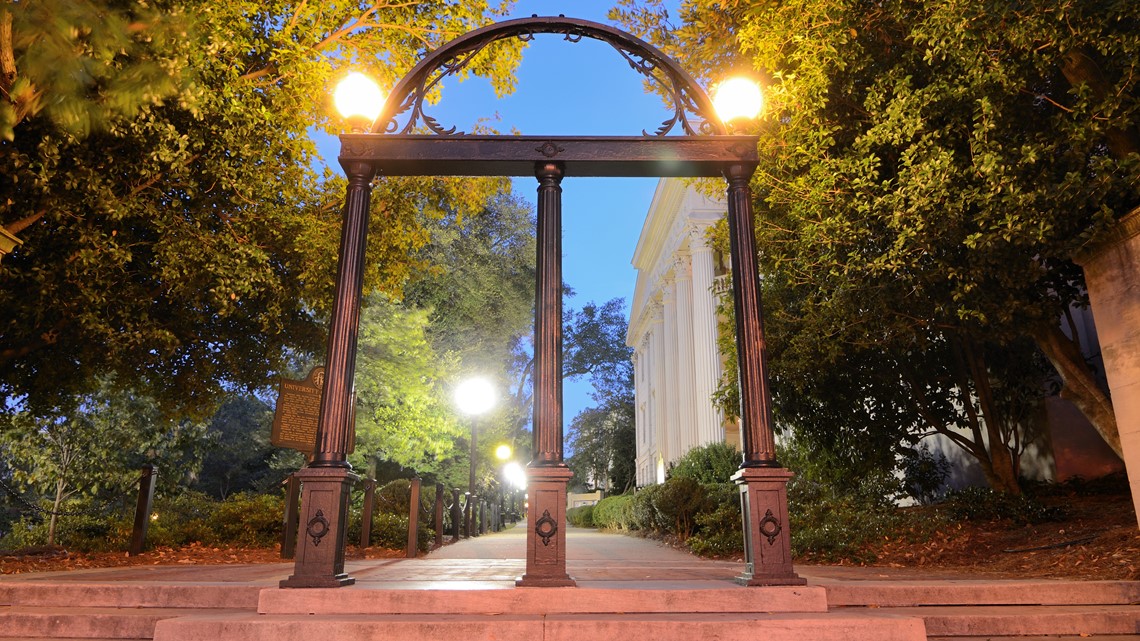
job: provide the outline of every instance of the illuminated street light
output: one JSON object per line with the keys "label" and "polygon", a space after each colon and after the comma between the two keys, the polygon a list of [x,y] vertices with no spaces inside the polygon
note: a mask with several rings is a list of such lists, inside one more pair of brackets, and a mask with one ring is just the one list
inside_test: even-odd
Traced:
{"label": "illuminated street light", "polygon": [[503,444],[497,447],[495,451],[496,458],[501,461],[507,461],[511,457],[513,453],[512,449],[509,445]]}
{"label": "illuminated street light", "polygon": [[471,424],[469,482],[466,520],[468,536],[472,536],[474,528],[474,512],[472,508],[472,504],[476,491],[477,437],[477,417],[491,409],[496,403],[496,394],[493,386],[487,379],[478,377],[465,380],[457,386],[455,393],[455,401],[461,412],[472,417]]}
{"label": "illuminated street light", "polygon": [[359,72],[352,72],[338,83],[334,91],[334,103],[338,112],[348,121],[353,131],[366,131],[379,114],[385,99],[383,92],[377,84],[369,77]]}
{"label": "illuminated street light", "polygon": [[726,123],[736,120],[745,119],[754,119],[760,114],[763,104],[763,97],[759,86],[751,80],[743,77],[735,77],[722,82],[716,89],[713,99],[714,108],[722,120]]}
{"label": "illuminated street light", "polygon": [[473,378],[462,382],[455,390],[455,400],[460,410],[466,414],[476,416],[484,413],[491,409],[496,403],[496,396],[495,389],[489,381],[483,378]]}
{"label": "illuminated street light", "polygon": [[503,469],[506,480],[513,486],[518,489],[525,489],[527,485],[527,477],[525,471],[518,462],[512,461],[506,464]]}

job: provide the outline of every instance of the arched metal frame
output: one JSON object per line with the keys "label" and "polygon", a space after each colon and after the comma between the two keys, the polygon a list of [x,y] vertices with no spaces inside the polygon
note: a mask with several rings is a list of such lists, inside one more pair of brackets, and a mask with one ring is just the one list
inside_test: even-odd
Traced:
{"label": "arched metal frame", "polygon": [[[334,587],[355,582],[344,573],[344,536],[349,488],[356,478],[346,460],[371,184],[376,176],[440,175],[455,176],[536,176],[538,183],[534,403],[534,459],[528,467],[529,500],[526,574],[516,583],[522,586],[574,586],[566,572],[565,531],[566,486],[571,474],[563,461],[562,368],[561,182],[565,176],[722,176],[728,181],[727,199],[742,406],[743,462],[733,480],[740,486],[747,565],[739,580],[747,585],[801,585],[791,563],[785,487],[790,474],[776,463],[767,378],[749,180],[758,164],[757,136],[729,135],[703,89],[667,55],[632,35],[599,23],[570,18],[536,16],[493,24],[461,36],[426,56],[395,86],[370,133],[343,135],[340,161],[348,177],[337,284],[330,327],[325,382],[313,461],[297,474],[304,484],[303,519],[324,518],[329,523],[321,539],[307,540],[296,556],[295,572],[281,587]],[[538,34],[559,34],[572,43],[589,38],[609,43],[634,70],[661,84],[672,101],[673,113],[652,135],[591,137],[466,135],[444,127],[424,112],[424,100],[441,79],[463,69],[492,42],[514,37],[529,41]],[[666,135],[678,126],[684,135]]]}

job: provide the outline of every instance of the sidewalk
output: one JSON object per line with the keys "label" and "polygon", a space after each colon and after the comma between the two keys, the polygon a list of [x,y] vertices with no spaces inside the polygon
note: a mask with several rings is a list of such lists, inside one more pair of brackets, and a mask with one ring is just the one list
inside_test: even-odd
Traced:
{"label": "sidewalk", "polygon": [[[743,570],[743,562],[709,560],[666,546],[657,541],[579,528],[567,529],[567,572],[583,587],[662,589],[692,588],[723,588],[735,586],[733,579]],[[358,587],[377,589],[474,589],[514,587],[514,580],[525,572],[525,527],[521,524],[501,532],[487,534],[448,545],[416,559],[349,560],[346,565],[347,574],[356,578]],[[272,588],[293,573],[293,562],[267,564],[134,566],[8,575],[0,576],[0,582],[48,581],[89,582],[236,583]],[[981,577],[911,568],[796,566],[795,571],[815,586],[854,581],[973,581]]]}

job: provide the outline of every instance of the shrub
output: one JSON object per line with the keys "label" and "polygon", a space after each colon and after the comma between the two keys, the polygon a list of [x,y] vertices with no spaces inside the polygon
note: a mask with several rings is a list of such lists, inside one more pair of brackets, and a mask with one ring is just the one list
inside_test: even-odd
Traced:
{"label": "shrub", "polygon": [[665,527],[665,531],[676,535],[683,543],[691,536],[696,525],[695,518],[697,514],[709,508],[707,491],[700,483],[691,478],[674,476],[660,485],[661,489],[654,497],[653,505],[657,514],[657,522]]}
{"label": "shrub", "polygon": [[738,470],[742,461],[742,455],[734,446],[721,442],[692,449],[678,460],[671,470],[671,478],[686,478],[701,484],[717,484],[729,482],[731,478]]}
{"label": "shrub", "polygon": [[374,498],[375,512],[380,513],[386,513],[407,516],[409,512],[411,489],[411,482],[406,479],[396,479],[377,489]]}
{"label": "shrub", "polygon": [[743,553],[743,539],[742,520],[739,488],[730,482],[704,486],[708,496],[705,509],[697,513],[694,518],[696,525],[696,533],[685,542],[694,553],[704,556],[728,556]]}
{"label": "shrub", "polygon": [[1064,511],[1058,507],[1050,507],[1024,495],[1014,495],[998,492],[990,488],[978,487],[968,487],[950,494],[944,504],[950,518],[956,520],[992,521],[1002,519],[1009,519],[1018,524],[1034,524],[1064,519]]}
{"label": "shrub", "polygon": [[584,505],[567,510],[567,519],[572,526],[579,527],[594,527],[593,513],[594,509],[594,505]]}
{"label": "shrub", "polygon": [[[403,515],[380,513],[374,515],[370,539],[370,545],[395,550],[405,549],[407,545],[409,524],[408,517]],[[421,525],[418,530],[417,543],[418,550],[422,552],[429,550],[434,539],[434,531],[430,528]]]}
{"label": "shrub", "polygon": [[906,494],[921,504],[928,505],[940,498],[951,470],[951,466],[945,455],[938,453],[936,457],[924,443],[920,449],[911,451],[902,461],[902,470],[905,478],[904,487]]}
{"label": "shrub", "polygon": [[200,541],[207,544],[246,547],[271,547],[280,540],[283,523],[284,499],[279,495],[255,494],[242,492],[231,496],[224,501],[217,503],[207,525],[210,534]]}
{"label": "shrub", "polygon": [[605,498],[595,505],[592,514],[593,521],[596,527],[603,529],[620,530],[627,530],[636,529],[631,526],[631,507],[634,500],[634,495],[624,494]]}
{"label": "shrub", "polygon": [[[104,552],[125,549],[129,542],[131,524],[124,515],[116,512],[106,513],[96,511],[91,513],[64,515],[57,518],[55,544],[77,551]],[[36,514],[25,515],[10,525],[10,529],[0,540],[0,549],[19,549],[45,545],[47,541],[50,515]],[[85,498],[64,501],[60,507],[62,512],[83,512],[97,506]],[[43,503],[41,507],[50,510],[50,503]]]}
{"label": "shrub", "polygon": [[667,531],[669,525],[661,520],[657,507],[659,496],[663,490],[663,484],[656,484],[642,488],[635,494],[630,506],[630,529],[639,530],[656,533],[663,533]]}

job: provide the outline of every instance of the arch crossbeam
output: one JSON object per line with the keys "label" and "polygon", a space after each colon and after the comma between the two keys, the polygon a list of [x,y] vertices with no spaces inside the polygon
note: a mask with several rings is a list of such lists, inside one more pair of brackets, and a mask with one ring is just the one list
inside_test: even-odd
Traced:
{"label": "arch crossbeam", "polygon": [[461,136],[347,134],[342,137],[341,164],[368,163],[379,175],[532,176],[536,162],[560,162],[568,176],[645,177],[721,177],[728,164],[757,164],[757,136],[583,137],[495,136]]}

